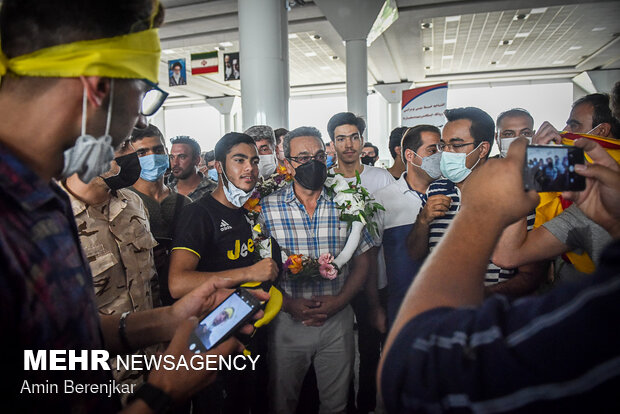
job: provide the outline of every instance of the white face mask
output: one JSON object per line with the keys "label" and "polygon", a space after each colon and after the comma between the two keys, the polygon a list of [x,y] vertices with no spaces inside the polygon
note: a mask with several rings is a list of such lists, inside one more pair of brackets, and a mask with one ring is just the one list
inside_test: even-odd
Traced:
{"label": "white face mask", "polygon": [[222,174],[226,179],[227,184],[223,185],[223,189],[225,196],[230,203],[239,208],[241,208],[245,203],[251,196],[254,190],[254,187],[248,192],[243,191],[234,185],[228,178],[224,170],[224,166],[222,164]]}
{"label": "white face mask", "polygon": [[268,154],[264,155],[259,155],[259,175],[264,178],[268,178],[272,174],[274,173],[277,165],[277,158],[275,154]]}
{"label": "white face mask", "polygon": [[[519,138],[520,137],[517,137],[513,138],[500,138],[499,143],[500,157],[505,158],[507,154],[509,146],[513,143],[512,142]],[[531,145],[532,139],[532,137],[526,137]]]}
{"label": "white face mask", "polygon": [[110,86],[110,94],[105,131],[104,137],[97,138],[86,134],[87,106],[87,96],[85,88],[83,95],[81,135],[78,137],[74,146],[64,152],[64,168],[61,174],[62,179],[77,173],[81,181],[88,184],[94,178],[108,171],[110,167],[110,163],[114,158],[114,153],[112,145],[112,138],[109,134],[111,120],[114,88],[114,81],[112,78]]}

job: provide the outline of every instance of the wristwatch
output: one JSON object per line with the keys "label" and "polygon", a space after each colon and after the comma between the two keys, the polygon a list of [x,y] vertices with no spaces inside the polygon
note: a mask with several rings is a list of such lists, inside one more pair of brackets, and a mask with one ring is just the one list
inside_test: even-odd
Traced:
{"label": "wristwatch", "polygon": [[136,399],[141,399],[156,413],[163,413],[167,412],[171,405],[172,399],[167,393],[145,381],[128,399],[129,403]]}

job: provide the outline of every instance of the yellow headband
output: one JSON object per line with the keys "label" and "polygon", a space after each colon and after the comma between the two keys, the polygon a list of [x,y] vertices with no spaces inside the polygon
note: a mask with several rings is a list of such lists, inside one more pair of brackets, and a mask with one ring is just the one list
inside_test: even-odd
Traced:
{"label": "yellow headband", "polygon": [[40,77],[64,77],[97,76],[116,78],[139,79],[146,79],[154,83],[158,83],[158,77],[161,48],[157,29],[147,30],[110,38],[81,41],[44,48],[28,54],[9,59],[0,51],[0,76],[4,76],[8,72],[21,76]]}

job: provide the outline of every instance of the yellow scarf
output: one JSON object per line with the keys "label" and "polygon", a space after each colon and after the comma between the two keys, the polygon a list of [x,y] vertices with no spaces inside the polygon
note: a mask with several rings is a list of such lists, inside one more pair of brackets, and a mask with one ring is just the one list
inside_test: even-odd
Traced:
{"label": "yellow scarf", "polygon": [[138,79],[146,79],[154,83],[158,83],[158,78],[161,48],[157,29],[149,29],[144,31],[109,38],[81,41],[44,48],[28,54],[9,59],[0,51],[0,77],[9,72],[19,76],[42,77],[64,77],[97,76],[115,78]]}

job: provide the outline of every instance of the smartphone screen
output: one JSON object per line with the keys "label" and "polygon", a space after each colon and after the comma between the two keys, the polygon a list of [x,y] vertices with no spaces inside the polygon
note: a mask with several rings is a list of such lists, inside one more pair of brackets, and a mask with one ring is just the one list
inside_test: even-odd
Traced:
{"label": "smartphone screen", "polygon": [[244,289],[239,288],[234,292],[200,322],[190,336],[189,349],[195,353],[204,352],[209,350],[230,336],[253,315],[260,309],[260,302],[252,295]]}
{"label": "smartphone screen", "polygon": [[562,146],[540,146],[528,145],[527,150],[524,168],[524,185],[526,190],[532,189],[539,192],[581,191],[585,189],[585,177],[581,176],[575,172],[574,168],[575,164],[584,164],[584,154],[582,149],[576,147]]}

